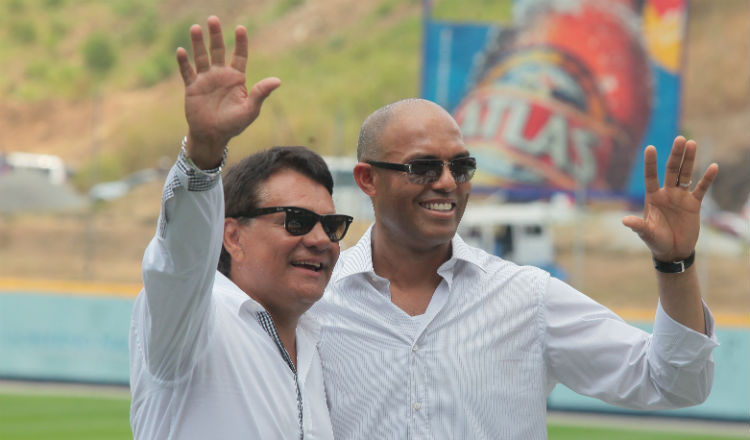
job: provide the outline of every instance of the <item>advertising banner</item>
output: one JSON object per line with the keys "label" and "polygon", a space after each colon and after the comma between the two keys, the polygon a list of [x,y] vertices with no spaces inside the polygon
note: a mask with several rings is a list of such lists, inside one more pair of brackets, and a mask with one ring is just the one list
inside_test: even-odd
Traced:
{"label": "advertising banner", "polygon": [[501,24],[455,23],[425,19],[422,96],[440,104],[452,113],[461,127],[467,147],[478,160],[479,168],[474,181],[475,192],[502,192],[511,199],[535,199],[560,191],[571,192],[584,189],[590,197],[622,197],[638,201],[644,196],[642,152],[646,145],[656,145],[659,155],[659,170],[663,169],[673,138],[678,132],[683,44],[687,12],[685,0],[517,0],[514,4],[513,22]]}

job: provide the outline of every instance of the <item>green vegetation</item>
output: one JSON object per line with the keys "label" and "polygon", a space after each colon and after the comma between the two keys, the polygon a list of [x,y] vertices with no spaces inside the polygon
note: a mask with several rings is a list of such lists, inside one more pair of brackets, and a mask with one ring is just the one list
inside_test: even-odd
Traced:
{"label": "green vegetation", "polygon": [[291,10],[303,4],[304,4],[304,0],[279,0],[276,4],[275,10],[273,15],[276,17],[280,17],[287,13]]}
{"label": "green vegetation", "polygon": [[112,43],[107,35],[100,32],[89,34],[84,44],[82,49],[86,66],[95,76],[100,77],[104,76],[116,63],[116,53]]}
{"label": "green vegetation", "polygon": [[512,1],[482,0],[473,0],[469,2],[464,2],[451,0],[449,1],[434,1],[432,14],[436,19],[475,22],[505,21],[510,19],[512,12]]}
{"label": "green vegetation", "polygon": [[[20,394],[0,394],[0,439],[29,440],[66,440],[70,439],[83,440],[89,439],[104,440],[127,439],[132,438],[129,422],[129,408],[130,400],[126,397],[104,397]],[[570,426],[550,425],[548,428],[550,440],[735,440],[742,437],[717,434],[708,435],[662,432],[653,432],[632,428],[622,429],[592,428],[581,426]]]}
{"label": "green vegetation", "polygon": [[620,429],[592,428],[577,426],[560,426],[550,425],[548,428],[548,435],[550,440],[631,440],[635,439],[640,440],[737,440],[745,437],[739,435],[735,436],[710,434],[689,434],[682,432],[676,433],[648,431],[635,428]]}
{"label": "green vegetation", "polygon": [[0,394],[0,439],[27,440],[55,439],[60,440],[108,440],[132,438],[129,422],[129,398],[101,398],[85,397]]}
{"label": "green vegetation", "polygon": [[[177,98],[182,91],[173,53],[179,45],[190,50],[189,25],[204,22],[207,15],[216,13],[225,25],[225,38],[229,47],[233,46],[232,30],[236,24],[245,24],[251,38],[278,39],[264,31],[273,29],[285,43],[266,50],[263,41],[251,43],[248,84],[268,75],[280,76],[284,84],[268,102],[253,130],[234,141],[230,161],[262,147],[278,144],[305,144],[324,154],[353,154],[360,123],[373,109],[396,99],[418,95],[421,55],[421,1],[366,0],[366,13],[348,17],[347,11],[333,10],[322,13],[336,14],[338,25],[315,29],[297,39],[294,28],[309,26],[315,21],[298,11],[308,6],[304,0],[286,0],[243,5],[226,1],[211,6],[195,5],[190,8],[163,0],[115,0],[100,2],[93,0],[6,0],[0,10],[0,59],[15,60],[0,72],[0,92],[6,101],[33,102],[48,100],[87,101],[98,95],[105,104],[112,95],[130,93],[166,84]],[[97,181],[113,180],[141,168],[154,166],[159,157],[174,157],[175,144],[185,131],[180,99],[153,99],[148,106],[115,116],[102,111],[99,122],[108,127],[101,143],[107,146],[87,163],[77,165],[77,184],[83,188]],[[511,0],[435,0],[434,15],[441,19],[504,21],[509,20]],[[81,135],[92,137],[89,127]],[[132,145],[134,138],[143,144]]]}

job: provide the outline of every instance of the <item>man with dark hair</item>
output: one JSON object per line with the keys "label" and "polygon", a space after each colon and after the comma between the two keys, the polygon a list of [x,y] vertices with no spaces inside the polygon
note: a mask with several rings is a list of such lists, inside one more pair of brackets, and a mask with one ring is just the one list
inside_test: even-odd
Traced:
{"label": "man with dark hair", "polygon": [[[333,191],[333,179],[325,161],[317,154],[310,150],[303,147],[276,147],[271,150],[247,157],[229,169],[223,178],[224,184],[225,218],[243,218],[241,214],[251,212],[261,207],[261,201],[257,188],[272,175],[282,169],[292,170],[307,177],[321,185],[332,195]],[[231,261],[231,256],[222,245],[218,266],[218,270],[226,276],[230,277]]]}
{"label": "man with dark hair", "polygon": [[609,310],[539,268],[517,265],[467,245],[456,232],[469,197],[476,162],[465,147],[460,129],[450,114],[433,102],[410,98],[381,108],[368,117],[362,126],[354,175],[357,184],[372,200],[376,221],[357,244],[343,253],[323,298],[311,310],[322,324],[319,349],[323,364],[329,408],[336,439],[546,439],[546,398],[556,383],[616,405],[639,409],[673,408],[701,403],[709,394],[713,376],[712,350],[716,345],[711,314],[702,299],[693,258],[700,225],[700,204],[719,169],[713,163],[691,190],[696,143],[677,136],[669,156],[663,188],[658,185],[655,147],[645,149],[645,218],[629,216],[623,220],[651,249],[659,285],[659,301],[652,335],[631,326]]}
{"label": "man with dark hair", "polygon": [[244,73],[247,56],[247,34],[242,26],[235,30],[236,46],[229,66],[224,64],[224,43],[218,18],[209,17],[210,52],[206,51],[200,26],[190,27],[195,69],[191,65],[183,48],[176,53],[185,88],[185,113],[189,128],[177,161],[166,180],[157,231],[143,258],[144,289],[135,301],[130,334],[131,423],[135,439],[254,439],[333,438],[326,404],[320,360],[316,347],[318,328],[305,312],[322,294],[339,254],[339,241],[344,237],[352,218],[334,213],[332,176],[322,158],[304,147],[276,147],[247,157],[227,172],[223,190],[220,184],[228,140],[242,132],[258,115],[263,101],[281,82],[275,78],[262,79],[247,92]]}

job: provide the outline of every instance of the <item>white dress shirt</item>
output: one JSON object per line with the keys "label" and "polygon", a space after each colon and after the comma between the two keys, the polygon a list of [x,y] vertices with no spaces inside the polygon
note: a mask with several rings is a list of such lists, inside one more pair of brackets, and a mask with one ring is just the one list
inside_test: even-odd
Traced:
{"label": "white dress shirt", "polygon": [[388,280],[374,273],[371,252],[371,228],[355,246],[342,253],[324,298],[310,310],[322,325],[319,349],[322,360],[331,417],[336,439],[546,439],[546,397],[558,381],[575,391],[620,406],[641,409],[673,408],[700,403],[708,396],[713,380],[712,350],[717,344],[713,335],[713,318],[704,304],[709,337],[676,323],[658,306],[653,336],[629,325],[611,311],[538,268],[516,265],[465,244],[457,234],[452,241],[452,257],[437,270],[442,279],[424,315],[411,317],[391,302]]}
{"label": "white dress shirt", "polygon": [[[264,309],[216,269],[222,240],[224,212],[221,180],[218,172],[199,173],[189,167],[182,155],[167,177],[157,233],[148,246],[143,261],[144,289],[135,301],[130,332],[130,348],[131,424],[135,439],[299,439],[300,435],[297,389],[294,374],[283,357],[276,343],[259,322],[258,315]],[[326,402],[320,359],[316,347],[320,328],[304,314],[297,327],[298,379],[301,393],[305,440],[333,438]]]}

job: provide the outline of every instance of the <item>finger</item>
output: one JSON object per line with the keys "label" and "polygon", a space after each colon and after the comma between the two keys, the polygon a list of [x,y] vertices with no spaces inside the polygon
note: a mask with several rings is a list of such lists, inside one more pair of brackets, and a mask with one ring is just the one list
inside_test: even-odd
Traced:
{"label": "finger", "polygon": [[708,168],[696,186],[692,193],[699,201],[702,200],[705,195],[709,189],[715,178],[718,173],[718,166],[716,163],[712,163]]}
{"label": "finger", "polygon": [[685,148],[681,166],[680,167],[679,175],[677,180],[677,184],[682,185],[688,185],[683,188],[689,188],[692,177],[697,147],[695,141],[689,139],[685,144]]}
{"label": "finger", "polygon": [[674,140],[671,152],[667,162],[664,180],[664,187],[677,186],[678,178],[685,148],[685,137],[679,136]]}
{"label": "finger", "polygon": [[184,82],[185,86],[189,85],[195,80],[196,74],[189,62],[189,58],[187,52],[184,48],[180,47],[177,50],[176,54],[179,70]]}
{"label": "finger", "polygon": [[231,67],[241,72],[245,73],[248,55],[248,38],[246,29],[242,26],[238,26],[235,31],[235,46],[231,62]]}
{"label": "finger", "polygon": [[212,65],[223,66],[225,63],[225,49],[223,37],[219,20],[215,15],[208,18],[208,24],[210,44],[210,56]]}
{"label": "finger", "polygon": [[249,93],[249,101],[250,105],[258,109],[259,109],[263,102],[270,94],[270,93],[281,85],[281,79],[274,77],[268,77],[270,78],[265,78],[256,83],[251,89]]}
{"label": "finger", "polygon": [[199,25],[195,24],[190,29],[191,41],[193,52],[195,67],[197,73],[206,72],[210,67],[209,58],[204,44],[202,31]]}
{"label": "finger", "polygon": [[657,165],[657,156],[656,147],[649,145],[644,152],[644,179],[646,194],[656,192],[659,188],[659,183]]}
{"label": "finger", "polygon": [[644,235],[646,231],[646,222],[642,218],[632,215],[630,215],[623,218],[622,221],[623,225],[629,228],[635,232],[640,236]]}

